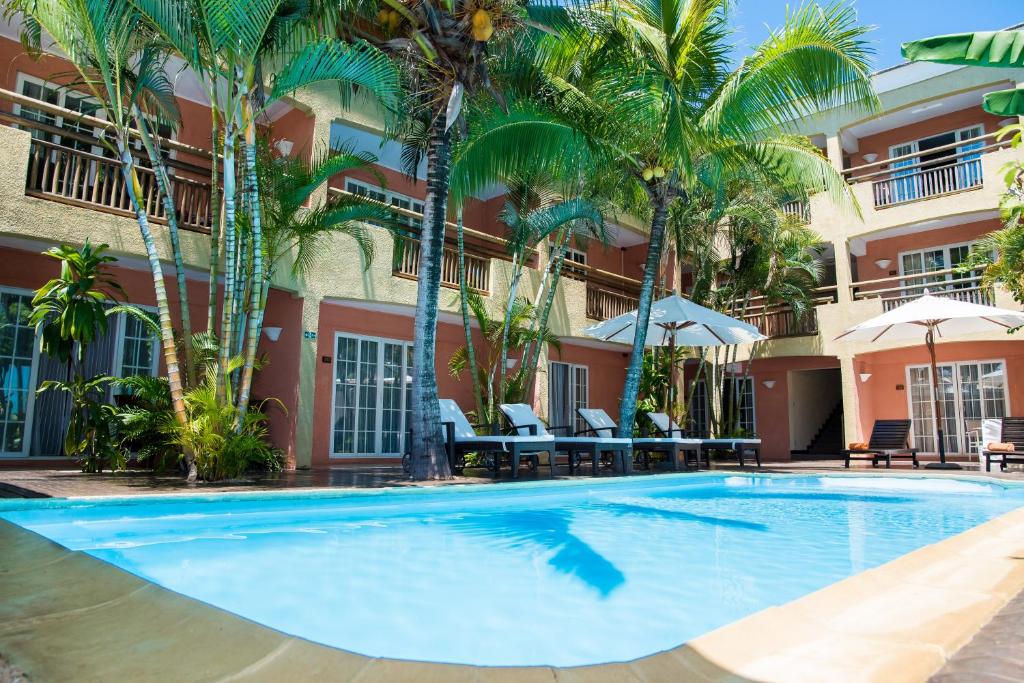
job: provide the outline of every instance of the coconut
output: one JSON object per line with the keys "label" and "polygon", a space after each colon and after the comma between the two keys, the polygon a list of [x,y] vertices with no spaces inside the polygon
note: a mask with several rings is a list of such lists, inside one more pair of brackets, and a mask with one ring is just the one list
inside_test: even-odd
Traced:
{"label": "coconut", "polygon": [[478,9],[472,16],[472,36],[476,41],[483,42],[489,40],[494,30],[492,21],[489,13],[483,9]]}
{"label": "coconut", "polygon": [[642,177],[645,182],[650,182],[654,175],[653,169],[649,168],[645,168],[642,172]]}
{"label": "coconut", "polygon": [[377,20],[379,24],[384,25],[388,23],[389,18],[390,10],[386,9],[381,9],[377,14]]}
{"label": "coconut", "polygon": [[665,177],[665,169],[660,166],[656,166],[653,170],[653,176],[659,179]]}
{"label": "coconut", "polygon": [[393,31],[397,29],[401,24],[402,20],[402,16],[396,11],[393,10],[389,12],[388,19],[388,24],[389,28]]}

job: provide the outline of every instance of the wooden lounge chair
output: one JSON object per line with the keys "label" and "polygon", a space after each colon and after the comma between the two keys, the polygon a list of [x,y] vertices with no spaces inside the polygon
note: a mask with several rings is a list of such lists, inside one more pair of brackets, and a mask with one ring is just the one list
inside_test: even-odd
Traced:
{"label": "wooden lounge chair", "polygon": [[522,457],[528,455],[535,459],[541,453],[548,453],[552,477],[555,472],[555,449],[554,438],[549,435],[532,434],[520,435],[478,435],[454,400],[442,398],[439,402],[442,422],[445,427],[450,462],[458,461],[468,452],[478,452],[490,454],[494,461],[494,477],[499,475],[502,457],[507,454],[511,461],[512,477],[517,479]]}
{"label": "wooden lounge chair", "polygon": [[657,432],[655,436],[640,437],[634,440],[634,449],[641,453],[641,462],[645,467],[649,467],[652,454],[663,454],[674,471],[691,469],[688,454],[692,454],[693,469],[700,470],[701,448],[701,440],[687,436],[683,429],[671,420],[667,414],[648,412],[647,415]]}
{"label": "wooden lounge chair", "polygon": [[985,471],[991,471],[991,465],[993,461],[999,462],[1001,472],[1005,469],[1007,464],[1024,464],[1024,417],[1004,417],[1001,424],[1000,437],[1000,443],[1013,443],[1015,448],[1014,452],[988,451],[988,443],[984,443],[982,455],[985,459]]}
{"label": "wooden lounge chair", "polygon": [[876,420],[866,449],[852,450],[848,449],[843,451],[845,458],[845,467],[849,468],[852,459],[871,460],[873,467],[877,467],[880,460],[885,459],[886,467],[890,468],[893,459],[911,459],[914,468],[919,467],[916,449],[909,447],[909,437],[911,426],[911,419],[888,420]]}
{"label": "wooden lounge chair", "polygon": [[595,477],[599,471],[601,454],[608,453],[620,461],[620,471],[625,474],[628,470],[626,464],[632,450],[632,440],[594,434],[589,436],[574,434],[571,426],[545,426],[528,404],[502,404],[500,408],[514,430],[521,434],[537,434],[546,435],[550,432],[565,431],[567,436],[553,435],[555,452],[567,452],[570,474],[575,474],[578,460],[583,456],[589,456],[592,463],[592,473]]}

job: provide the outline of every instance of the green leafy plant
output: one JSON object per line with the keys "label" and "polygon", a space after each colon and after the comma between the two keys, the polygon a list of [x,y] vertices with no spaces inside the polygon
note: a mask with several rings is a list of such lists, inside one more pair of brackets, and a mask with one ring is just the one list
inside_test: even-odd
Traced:
{"label": "green leafy plant", "polygon": [[97,473],[107,469],[114,471],[125,469],[128,454],[121,448],[117,434],[117,410],[104,399],[112,378],[104,375],[98,375],[88,379],[78,376],[68,381],[52,380],[44,381],[38,389],[39,393],[54,390],[67,392],[72,400],[67,431],[64,440],[64,449],[67,456],[77,457],[84,472]]}

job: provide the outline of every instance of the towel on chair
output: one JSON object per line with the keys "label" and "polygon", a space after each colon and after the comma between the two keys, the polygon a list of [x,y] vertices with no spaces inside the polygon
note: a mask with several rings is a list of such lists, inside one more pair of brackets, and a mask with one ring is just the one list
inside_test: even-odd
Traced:
{"label": "towel on chair", "polygon": [[868,450],[869,446],[868,443],[862,442],[852,442],[848,444],[848,449],[852,451],[861,451]]}
{"label": "towel on chair", "polygon": [[987,444],[986,450],[992,452],[1011,453],[1015,452],[1015,447],[1014,443],[991,442]]}

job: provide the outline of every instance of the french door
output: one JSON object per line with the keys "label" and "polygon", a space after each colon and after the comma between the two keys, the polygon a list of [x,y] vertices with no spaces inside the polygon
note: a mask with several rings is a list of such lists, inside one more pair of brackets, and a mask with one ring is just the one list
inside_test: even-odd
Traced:
{"label": "french door", "polygon": [[403,452],[411,394],[412,346],[408,342],[354,335],[336,334],[335,384],[333,408],[332,451],[333,456],[398,456]]}
{"label": "french door", "polygon": [[[943,413],[943,423],[946,451],[950,453],[966,453],[969,449],[968,435],[974,431],[980,431],[982,420],[1005,417],[1007,410],[1007,381],[1004,361],[993,360],[938,364],[939,390]],[[908,397],[915,447],[924,452],[937,452],[937,438],[930,365],[907,367]]]}
{"label": "french door", "polygon": [[14,290],[1,290],[0,295],[0,456],[23,456],[28,454],[38,359],[38,347],[35,343],[34,329],[29,323],[32,293]]}
{"label": "french door", "polygon": [[[589,371],[587,366],[558,362],[550,362],[548,377],[548,423],[553,426],[572,426],[574,432],[588,428],[577,412],[577,408],[588,408],[589,382]],[[565,435],[565,431],[560,431],[559,435]]]}

